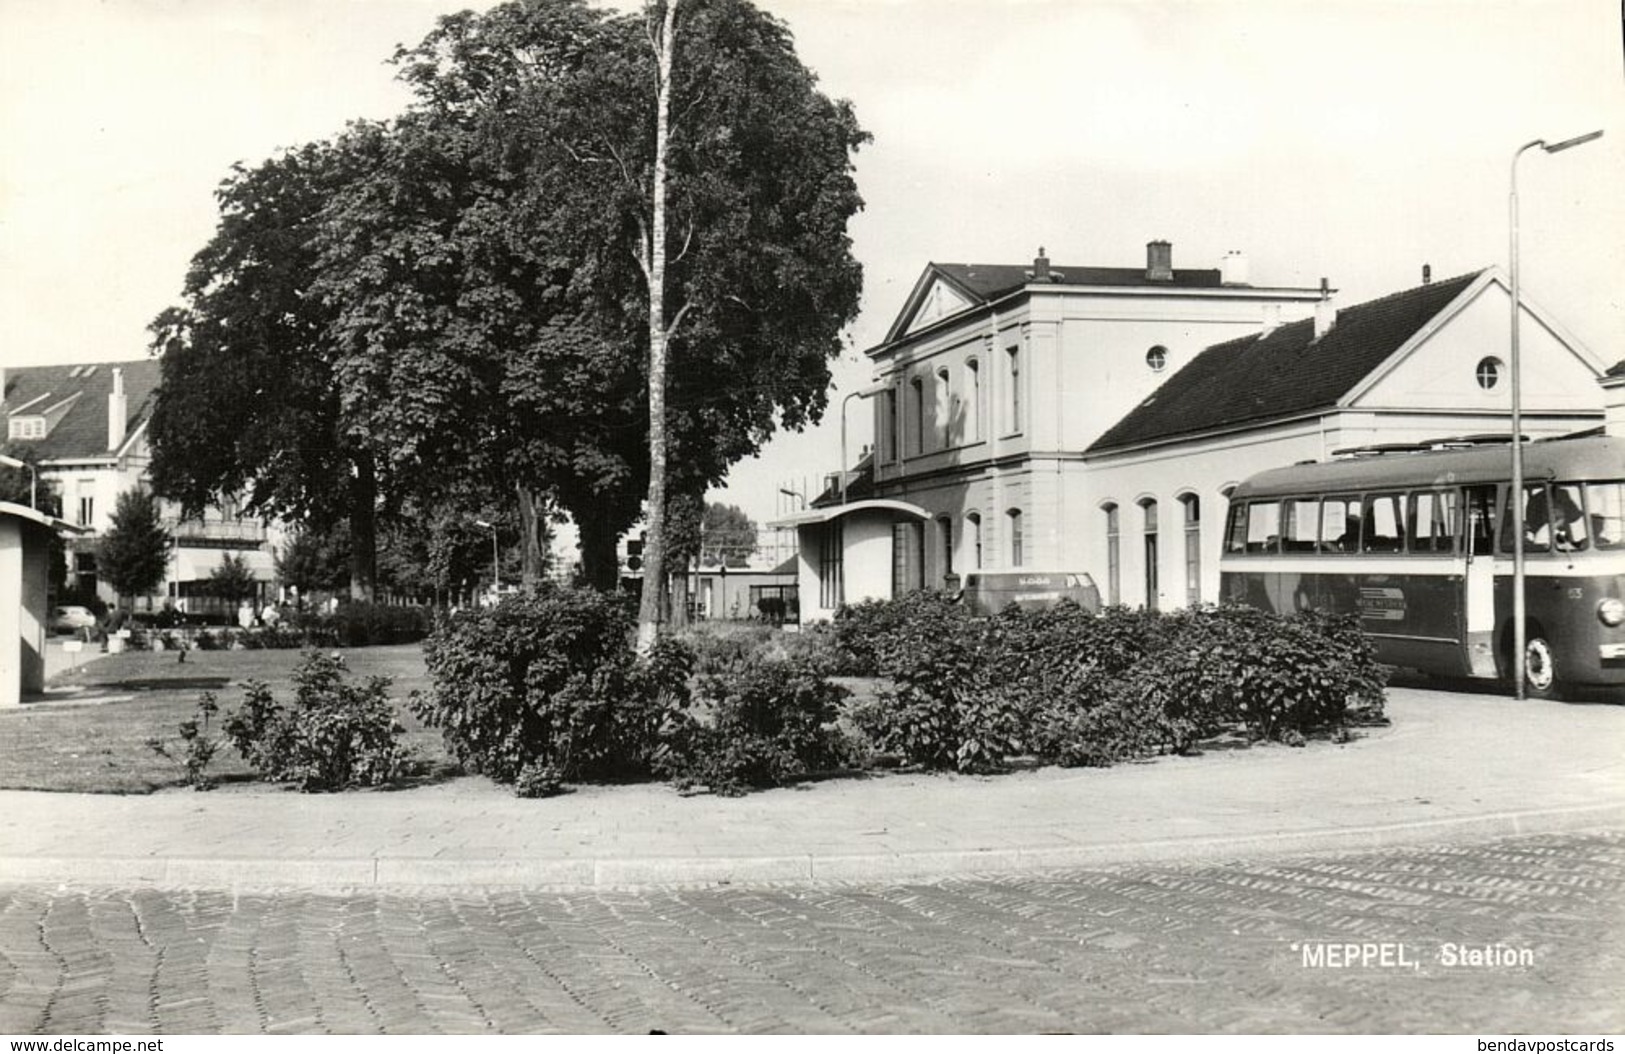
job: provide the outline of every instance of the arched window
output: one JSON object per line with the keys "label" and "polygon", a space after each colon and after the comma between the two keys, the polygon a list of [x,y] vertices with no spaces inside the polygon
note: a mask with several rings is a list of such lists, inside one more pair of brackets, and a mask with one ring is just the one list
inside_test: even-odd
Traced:
{"label": "arched window", "polygon": [[973,358],[968,360],[965,365],[965,378],[963,403],[964,407],[964,438],[966,442],[977,442],[981,440],[980,412],[982,400],[979,361]]}
{"label": "arched window", "polygon": [[1186,602],[1190,607],[1201,603],[1201,536],[1200,523],[1201,513],[1199,496],[1193,492],[1180,496],[1184,514],[1184,557],[1186,584]]}
{"label": "arched window", "polygon": [[980,570],[983,566],[982,537],[982,523],[980,515],[974,511],[966,515],[967,533],[970,543],[971,570]]}
{"label": "arched window", "polygon": [[952,447],[952,420],[954,412],[950,372],[947,367],[941,367],[936,372],[936,408],[938,443],[941,448]]}
{"label": "arched window", "polygon": [[937,520],[939,540],[941,576],[943,587],[948,587],[955,576],[953,522],[950,516],[942,516]]}
{"label": "arched window", "polygon": [[1022,415],[1023,401],[1021,392],[1022,374],[1020,352],[1019,346],[1012,346],[1006,349],[1008,391],[1007,396],[1007,419],[1008,431],[1012,433],[1019,432],[1023,428]]}
{"label": "arched window", "polygon": [[1023,519],[1021,510],[1013,508],[1007,511],[1011,567],[1023,567],[1024,559]]}
{"label": "arched window", "polygon": [[1107,568],[1107,604],[1116,605],[1121,604],[1120,531],[1120,516],[1118,506],[1114,503],[1108,503],[1102,507],[1106,518]]}
{"label": "arched window", "polygon": [[1145,602],[1146,609],[1152,611],[1158,610],[1159,577],[1158,572],[1158,507],[1155,499],[1147,498],[1140,502],[1143,514],[1144,526],[1143,550],[1145,563],[1144,568]]}

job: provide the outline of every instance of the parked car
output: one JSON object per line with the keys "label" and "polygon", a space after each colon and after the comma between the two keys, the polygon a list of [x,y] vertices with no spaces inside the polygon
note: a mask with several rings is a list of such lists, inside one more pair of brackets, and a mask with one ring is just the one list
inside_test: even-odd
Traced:
{"label": "parked car", "polygon": [[97,618],[89,608],[79,605],[67,605],[55,607],[48,621],[48,630],[53,633],[77,633],[82,630],[96,628]]}

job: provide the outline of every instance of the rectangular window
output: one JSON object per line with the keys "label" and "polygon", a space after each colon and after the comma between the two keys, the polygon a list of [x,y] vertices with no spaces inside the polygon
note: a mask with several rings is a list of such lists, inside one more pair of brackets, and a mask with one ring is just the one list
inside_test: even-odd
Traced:
{"label": "rectangular window", "polygon": [[898,459],[897,428],[897,416],[898,400],[897,391],[894,387],[884,390],[880,406],[879,434],[877,441],[881,448],[881,461],[885,463],[893,462]]}
{"label": "rectangular window", "polygon": [[1410,552],[1452,554],[1458,525],[1458,508],[1457,493],[1452,491],[1414,493],[1410,500]]}
{"label": "rectangular window", "polygon": [[1403,500],[1400,494],[1380,494],[1366,496],[1363,507],[1364,531],[1361,551],[1372,553],[1394,553],[1404,551],[1403,512]]}
{"label": "rectangular window", "polygon": [[1611,550],[1625,548],[1625,482],[1587,483],[1585,489],[1587,508],[1589,515],[1589,532],[1594,539],[1597,548]]}
{"label": "rectangular window", "polygon": [[1251,503],[1248,507],[1247,530],[1245,552],[1250,553],[1273,553],[1279,550],[1281,503],[1272,501]]}
{"label": "rectangular window", "polygon": [[954,542],[951,518],[945,517],[938,520],[939,534],[939,540],[941,548],[944,585],[948,585],[955,574],[954,561]]}
{"label": "rectangular window", "polygon": [[1023,566],[1024,558],[1024,548],[1022,514],[1019,510],[1011,510],[1008,515],[1010,535],[1011,567],[1018,567]]}
{"label": "rectangular window", "polygon": [[981,414],[981,392],[979,364],[974,358],[966,363],[965,392],[964,403],[965,437],[967,442],[977,442],[981,440],[980,418]]}
{"label": "rectangular window", "polygon": [[1201,580],[1200,535],[1200,503],[1198,497],[1191,495],[1182,499],[1185,512],[1184,534],[1187,605],[1194,606],[1201,602],[1200,587]]}
{"label": "rectangular window", "polygon": [[1358,552],[1360,535],[1360,505],[1357,498],[1326,498],[1322,503],[1320,534],[1320,551],[1326,553]]}
{"label": "rectangular window", "polygon": [[1143,506],[1144,520],[1145,596],[1145,608],[1153,612],[1159,609],[1160,577],[1159,568],[1158,521],[1157,502],[1148,500]]}
{"label": "rectangular window", "polygon": [[923,379],[916,377],[910,383],[911,396],[910,400],[909,413],[912,418],[912,432],[913,448],[909,453],[917,455],[925,453],[926,417],[924,387]]}
{"label": "rectangular window", "polygon": [[892,592],[894,598],[905,593],[923,588],[923,542],[924,536],[923,525],[916,522],[897,523],[893,529],[893,569]]}
{"label": "rectangular window", "polygon": [[1318,499],[1287,499],[1283,504],[1282,547],[1284,552],[1315,552],[1318,535],[1320,505]]}
{"label": "rectangular window", "polygon": [[825,609],[835,609],[844,602],[844,553],[842,525],[839,520],[824,525],[821,535],[820,550],[820,605]]}
{"label": "rectangular window", "polygon": [[1022,375],[1019,346],[1012,346],[1007,349],[1008,411],[1008,430],[1013,433],[1021,431],[1023,424],[1023,402],[1021,389]]}
{"label": "rectangular window", "polygon": [[952,429],[954,409],[950,374],[948,368],[942,368],[937,371],[935,401],[939,447],[946,448],[953,445]]}

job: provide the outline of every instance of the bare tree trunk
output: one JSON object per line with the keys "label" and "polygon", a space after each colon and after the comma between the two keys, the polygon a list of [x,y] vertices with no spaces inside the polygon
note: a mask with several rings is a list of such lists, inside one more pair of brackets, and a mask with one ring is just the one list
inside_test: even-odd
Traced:
{"label": "bare tree trunk", "polygon": [[618,528],[610,525],[608,517],[597,516],[593,509],[571,508],[570,512],[578,527],[583,577],[589,587],[602,592],[613,592],[619,584],[619,567],[617,554]]}
{"label": "bare tree trunk", "polygon": [[649,331],[650,335],[649,392],[650,479],[646,502],[647,520],[644,554],[644,576],[638,623],[637,651],[648,655],[658,634],[661,621],[660,591],[665,578],[665,508],[667,460],[666,405],[666,373],[668,342],[676,320],[669,328],[666,321],[664,288],[666,265],[666,187],[670,97],[677,0],[665,0],[663,27],[653,39],[657,53],[658,70],[655,155],[651,191],[652,217],[643,269],[650,289]]}

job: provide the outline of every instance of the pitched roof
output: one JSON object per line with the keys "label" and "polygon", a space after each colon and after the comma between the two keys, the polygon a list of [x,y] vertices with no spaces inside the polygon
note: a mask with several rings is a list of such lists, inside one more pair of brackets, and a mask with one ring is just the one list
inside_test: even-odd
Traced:
{"label": "pitched roof", "polygon": [[115,367],[122,371],[127,403],[126,438],[134,432],[151,413],[153,394],[159,382],[160,364],[156,358],[87,364],[5,368],[3,372],[4,390],[0,405],[7,416],[26,405],[28,412],[41,411],[72,398],[72,402],[44,439],[7,439],[9,428],[0,433],[0,440],[27,447],[40,461],[102,458],[108,456],[108,398],[112,391]]}
{"label": "pitched roof", "polygon": [[[1064,266],[1053,264],[1049,268],[1049,284],[1130,287],[1220,288],[1223,284],[1220,269],[1173,269],[1171,279],[1150,279],[1145,268]],[[933,263],[929,266],[984,303],[1033,283],[1042,284],[1042,280],[1035,278],[1032,265]]]}
{"label": "pitched roof", "polygon": [[1625,377],[1625,359],[1622,359],[1607,370],[1605,376],[1610,378],[1617,377]]}
{"label": "pitched roof", "polygon": [[[850,471],[847,481],[846,501],[856,501],[875,497],[874,456],[871,452],[863,455]],[[842,504],[842,496],[838,476],[830,480],[826,489],[807,504],[808,508],[821,508]]]}
{"label": "pitched roof", "polygon": [[1316,342],[1312,318],[1288,324],[1267,333],[1254,334],[1206,348],[1088,448],[1096,451],[1291,416],[1333,406],[1467,289],[1483,272],[1479,271],[1418,287],[1339,310],[1332,330]]}

